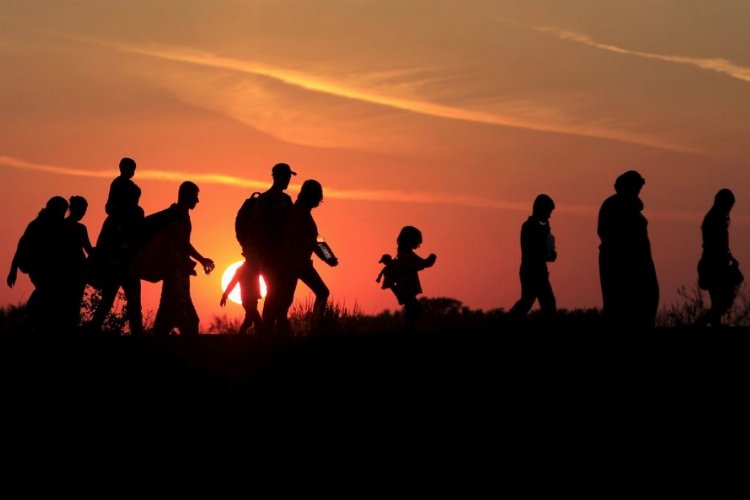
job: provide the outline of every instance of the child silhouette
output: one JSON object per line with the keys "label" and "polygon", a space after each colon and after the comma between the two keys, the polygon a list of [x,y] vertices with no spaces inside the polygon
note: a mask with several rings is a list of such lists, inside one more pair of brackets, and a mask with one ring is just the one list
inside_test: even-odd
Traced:
{"label": "child silhouette", "polygon": [[239,282],[240,288],[242,305],[245,312],[244,320],[239,329],[239,334],[248,334],[251,326],[253,326],[256,333],[260,331],[261,327],[261,318],[258,308],[258,303],[261,297],[259,280],[260,276],[259,267],[250,263],[246,255],[244,263],[237,268],[234,275],[228,284],[221,298],[220,305],[225,306],[229,295]]}
{"label": "child silhouette", "polygon": [[404,306],[405,330],[411,331],[421,311],[421,307],[417,298],[418,294],[422,293],[418,272],[435,264],[436,254],[431,254],[426,258],[422,258],[413,251],[422,244],[422,234],[418,228],[411,226],[404,226],[397,237],[397,254],[396,258],[384,253],[379,262],[385,265],[376,281],[382,284],[382,289],[391,289],[396,297],[399,304]]}

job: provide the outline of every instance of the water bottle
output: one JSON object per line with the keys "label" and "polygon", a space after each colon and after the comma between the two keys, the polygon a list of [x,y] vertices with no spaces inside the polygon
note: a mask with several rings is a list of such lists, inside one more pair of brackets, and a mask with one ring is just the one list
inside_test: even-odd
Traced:
{"label": "water bottle", "polygon": [[546,261],[554,261],[556,258],[555,237],[551,233],[547,235],[546,242]]}

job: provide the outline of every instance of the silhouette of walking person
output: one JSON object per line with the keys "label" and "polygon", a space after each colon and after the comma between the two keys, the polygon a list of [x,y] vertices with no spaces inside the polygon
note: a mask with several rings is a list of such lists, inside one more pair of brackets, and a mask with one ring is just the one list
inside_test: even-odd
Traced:
{"label": "silhouette of walking person", "polygon": [[87,212],[88,204],[87,200],[81,196],[71,196],[69,203],[69,214],[65,220],[66,230],[65,242],[61,242],[66,253],[65,260],[65,286],[66,290],[63,296],[65,303],[65,322],[67,327],[74,328],[79,327],[80,317],[80,308],[86,285],[85,268],[86,257],[91,255],[93,251],[86,226],[80,222]]}
{"label": "silhouette of walking person", "polygon": [[130,158],[121,158],[119,166],[120,174],[111,184],[105,208],[107,215],[96,243],[96,249],[92,256],[92,283],[101,290],[101,300],[92,318],[90,328],[96,331],[100,330],[114,302],[118,290],[122,286],[127,302],[127,314],[131,335],[142,335],[141,282],[129,269],[130,265],[137,251],[144,219],[144,211],[139,205],[141,190],[132,180],[136,170],[136,162]]}
{"label": "silhouette of walking person", "polygon": [[257,262],[253,262],[245,255],[245,262],[237,268],[234,275],[226,287],[219,304],[224,307],[230,294],[239,283],[240,289],[242,306],[245,312],[244,318],[239,330],[238,334],[248,334],[252,326],[256,335],[261,328],[262,319],[258,309],[258,303],[261,298],[260,281],[260,270]]}
{"label": "silhouette of walking person", "polygon": [[248,253],[253,257],[257,256],[261,266],[261,271],[267,285],[267,293],[264,304],[262,316],[263,332],[285,335],[289,333],[289,325],[286,315],[285,301],[287,301],[289,282],[287,266],[283,252],[283,240],[289,213],[293,204],[290,196],[284,192],[288,187],[292,176],[296,174],[287,163],[277,163],[272,169],[273,184],[268,190],[260,194],[257,205],[257,229],[255,233],[255,248],[243,248],[243,252]]}
{"label": "silhouette of walking person", "polygon": [[603,312],[606,319],[614,325],[632,328],[654,328],[659,299],[659,288],[647,230],[648,222],[641,212],[644,207],[639,195],[645,181],[639,173],[631,170],[624,173],[617,178],[615,184],[615,193],[604,201],[599,212],[598,225],[598,233],[601,242],[599,255],[600,277],[603,300]]}
{"label": "silhouette of walking person", "polygon": [[195,274],[196,260],[201,264],[205,273],[209,274],[216,267],[211,259],[203,257],[190,242],[192,227],[189,211],[194,209],[199,201],[199,188],[194,182],[186,181],[179,186],[177,202],[164,211],[166,217],[173,221],[164,228],[162,233],[167,244],[164,250],[166,254],[164,274],[160,301],[154,324],[154,335],[167,336],[173,328],[178,328],[182,336],[197,336],[199,332],[199,319],[190,294],[190,276]]}
{"label": "silhouette of walking person", "polygon": [[41,332],[60,330],[64,325],[64,309],[61,305],[64,291],[64,284],[63,270],[65,266],[64,255],[59,249],[60,242],[64,241],[66,229],[64,219],[68,206],[67,200],[60,196],[53,196],[35,219],[29,223],[18,243],[7,279],[8,286],[12,288],[16,284],[18,271],[28,274],[35,289],[29,298],[27,306],[34,328]]}
{"label": "silhouette of walking person", "polygon": [[405,331],[413,331],[417,320],[421,312],[421,306],[417,298],[422,292],[421,284],[419,279],[418,272],[426,268],[432,267],[436,260],[436,254],[431,254],[426,258],[422,258],[414,252],[422,243],[422,232],[414,226],[404,226],[397,237],[397,255],[395,259],[389,254],[384,254],[379,261],[385,266],[375,281],[382,282],[382,289],[391,289],[396,297],[399,304],[404,306]]}
{"label": "silhouette of walking person", "polygon": [[314,267],[311,257],[313,253],[330,266],[334,267],[338,265],[338,259],[334,256],[325,254],[318,243],[319,235],[317,225],[312,215],[312,210],[320,205],[323,200],[323,190],[321,184],[315,180],[306,180],[302,185],[300,192],[291,210],[284,237],[284,253],[286,261],[286,267],[282,284],[283,304],[279,317],[285,318],[293,301],[297,280],[301,281],[308,286],[315,296],[315,300],[313,308],[313,329],[317,328],[325,310],[330,292],[317,271]]}
{"label": "silhouette of walking person", "polygon": [[704,218],[701,228],[703,244],[703,252],[698,265],[699,287],[708,291],[711,299],[711,307],[703,316],[696,321],[695,326],[722,326],[722,316],[730,310],[736,297],[737,289],[744,279],[739,269],[739,263],[732,254],[729,247],[729,235],[730,213],[735,203],[735,197],[730,189],[721,189],[716,193],[713,205]]}
{"label": "silhouette of walking person", "polygon": [[519,274],[521,283],[521,297],[510,310],[509,314],[515,317],[525,317],[528,313],[537,299],[541,310],[544,317],[548,319],[556,315],[556,300],[549,279],[548,262],[555,262],[557,255],[549,222],[552,212],[556,206],[553,201],[547,194],[539,194],[533,203],[532,214],[522,225],[520,239],[521,243],[522,257]]}

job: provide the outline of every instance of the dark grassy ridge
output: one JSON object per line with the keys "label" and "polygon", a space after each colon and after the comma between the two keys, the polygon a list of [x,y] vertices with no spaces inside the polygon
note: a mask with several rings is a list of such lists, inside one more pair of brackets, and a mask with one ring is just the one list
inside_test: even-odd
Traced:
{"label": "dark grassy ridge", "polygon": [[646,332],[548,332],[541,330],[394,334],[278,339],[260,339],[230,335],[206,335],[195,338],[53,337],[6,336],[0,358],[3,394],[8,397],[37,400],[75,398],[166,402],[184,399],[223,399],[241,402],[261,398],[283,397],[292,405],[296,399],[330,397],[340,400],[417,401],[421,398],[439,400],[510,401],[529,404],[551,399],[563,404],[576,399],[582,404],[604,399],[653,398],[653,403],[692,392],[716,395],[750,382],[750,329],[731,328],[718,331],[662,329]]}
{"label": "dark grassy ridge", "polygon": [[[621,481],[629,481],[631,470],[645,467],[660,475],[665,461],[683,460],[696,463],[747,436],[747,396],[750,385],[750,329],[713,331],[660,329],[648,332],[567,331],[517,330],[494,331],[358,335],[267,340],[228,335],[159,338],[99,337],[73,338],[6,335],[0,353],[0,388],[4,442],[17,451],[60,449],[65,455],[85,443],[97,450],[94,457],[117,455],[128,448],[144,457],[145,450],[177,451],[198,460],[230,460],[231,453],[267,456],[268,449],[288,460],[300,449],[309,454],[310,463],[327,464],[326,453],[356,469],[364,459],[386,466],[398,463],[410,471],[418,460],[448,467],[448,477],[461,465],[493,476],[500,470],[538,471],[540,467],[572,471],[561,479],[589,482],[592,475],[622,473]],[[196,446],[228,448],[236,451],[196,457]],[[527,481],[540,481],[533,472]]]}

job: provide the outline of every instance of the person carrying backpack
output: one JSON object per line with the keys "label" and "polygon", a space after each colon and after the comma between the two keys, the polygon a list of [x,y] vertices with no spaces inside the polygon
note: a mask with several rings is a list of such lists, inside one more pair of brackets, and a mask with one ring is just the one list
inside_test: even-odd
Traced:
{"label": "person carrying backpack", "polygon": [[284,192],[288,187],[292,176],[296,174],[287,163],[277,163],[272,169],[273,184],[268,190],[260,194],[255,193],[245,201],[238,212],[235,224],[236,235],[243,252],[248,260],[257,262],[268,288],[263,309],[263,330],[269,332],[288,333],[289,327],[284,308],[285,286],[284,274],[287,267],[282,250],[283,239],[289,213],[293,204],[290,196]]}

